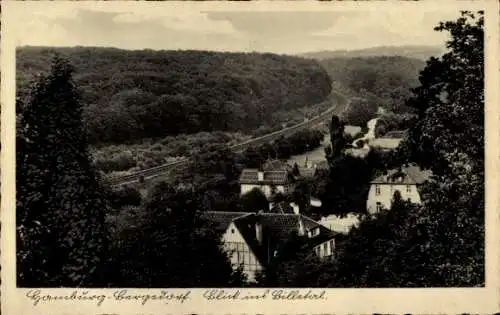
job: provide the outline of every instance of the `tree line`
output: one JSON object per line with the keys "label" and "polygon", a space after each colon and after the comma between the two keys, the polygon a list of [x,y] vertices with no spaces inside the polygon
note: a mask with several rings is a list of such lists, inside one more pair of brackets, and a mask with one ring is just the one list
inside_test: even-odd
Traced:
{"label": "tree line", "polygon": [[24,101],[29,94],[29,86],[38,73],[47,73],[51,56],[56,52],[68,59],[75,69],[74,79],[81,92],[84,122],[90,143],[121,143],[135,141],[145,138],[160,138],[170,135],[208,131],[240,131],[249,133],[260,128],[273,128],[287,121],[276,121],[276,114],[325,101],[331,90],[331,80],[323,68],[315,61],[303,58],[265,53],[236,53],[201,51],[153,51],[149,50],[133,51],[108,48],[77,47],[73,48],[51,48],[23,47],[17,51],[17,64],[18,96]]}

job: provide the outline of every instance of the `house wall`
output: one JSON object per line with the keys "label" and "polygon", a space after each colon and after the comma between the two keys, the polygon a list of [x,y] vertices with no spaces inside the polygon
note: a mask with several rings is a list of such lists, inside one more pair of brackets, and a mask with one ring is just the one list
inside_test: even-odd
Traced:
{"label": "house wall", "polygon": [[335,251],[335,241],[336,240],[332,239],[327,241],[316,246],[315,247],[314,249],[316,253],[320,258],[324,258],[329,257],[333,255]]}
{"label": "house wall", "polygon": [[[410,185],[410,192],[407,192],[407,185],[397,184],[372,184],[370,187],[366,206],[368,213],[373,214],[377,213],[377,201],[386,209],[390,209],[393,196],[395,191],[398,190],[401,194],[402,199],[409,200],[414,203],[420,203],[421,201],[419,193],[416,184]],[[380,188],[380,193],[378,196],[376,193],[376,188],[378,185]]]}
{"label": "house wall", "polygon": [[[241,195],[243,195],[251,191],[252,189],[257,188],[262,191],[267,198],[268,198],[272,195],[271,192],[271,187],[270,185],[266,185],[246,184],[241,184]],[[276,192],[286,193],[289,191],[290,187],[288,186],[280,185],[276,185]]]}
{"label": "house wall", "polygon": [[224,244],[225,249],[228,253],[229,259],[233,267],[233,269],[237,269],[241,264],[243,268],[243,272],[246,274],[248,281],[254,281],[257,272],[263,269],[262,265],[260,264],[251,250],[248,246],[241,234],[234,224],[235,223],[231,223],[226,231],[222,237]]}
{"label": "house wall", "polygon": [[360,219],[359,215],[350,213],[345,217],[339,217],[335,215],[331,215],[320,219],[319,223],[333,231],[344,234],[348,234],[353,227],[357,227],[360,223]]}

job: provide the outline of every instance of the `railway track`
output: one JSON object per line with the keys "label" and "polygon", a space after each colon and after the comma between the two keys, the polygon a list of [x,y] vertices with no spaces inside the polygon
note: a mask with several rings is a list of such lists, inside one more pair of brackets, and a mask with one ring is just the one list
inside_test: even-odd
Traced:
{"label": "railway track", "polygon": [[[247,147],[258,145],[272,141],[282,136],[287,136],[301,130],[314,127],[330,119],[333,114],[339,115],[344,110],[348,103],[347,97],[337,92],[331,92],[338,97],[339,101],[335,106],[317,116],[302,123],[289,127],[258,137],[243,142],[230,147],[233,151],[238,152],[244,151]],[[174,162],[157,166],[136,172],[132,174],[116,177],[107,178],[106,181],[112,186],[120,186],[135,183],[140,181],[154,178],[162,175],[173,169],[181,168],[186,166],[190,159],[186,158],[181,160]]]}

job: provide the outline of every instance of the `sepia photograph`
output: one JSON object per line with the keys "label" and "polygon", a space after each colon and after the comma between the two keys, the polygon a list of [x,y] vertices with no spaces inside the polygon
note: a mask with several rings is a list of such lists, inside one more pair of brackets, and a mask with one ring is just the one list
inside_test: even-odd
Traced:
{"label": "sepia photograph", "polygon": [[240,9],[240,5],[139,5],[30,3],[7,10],[10,21],[20,21],[12,27],[15,67],[15,121],[15,171],[15,207],[11,240],[15,250],[15,288],[209,288],[202,293],[206,300],[234,299],[242,293],[231,288],[251,289],[278,300],[321,299],[327,291],[289,290],[293,288],[486,288],[486,229],[485,70],[485,10],[454,7],[430,10],[407,10],[323,9]]}

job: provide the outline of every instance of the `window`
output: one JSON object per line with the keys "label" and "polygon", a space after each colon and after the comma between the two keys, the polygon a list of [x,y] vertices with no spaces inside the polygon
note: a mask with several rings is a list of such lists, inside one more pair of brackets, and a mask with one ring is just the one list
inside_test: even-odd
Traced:
{"label": "window", "polygon": [[411,193],[411,185],[406,185],[406,191],[407,193]]}
{"label": "window", "polygon": [[327,256],[328,254],[328,243],[325,242],[323,245],[323,250],[324,256]]}
{"label": "window", "polygon": [[330,254],[333,254],[335,246],[334,241],[335,240],[330,240]]}
{"label": "window", "polygon": [[231,229],[231,234],[234,234],[235,230],[233,229]]}
{"label": "window", "polygon": [[315,228],[314,228],[308,231],[308,233],[309,237],[313,237],[317,235],[319,235],[320,231],[321,230],[317,227]]}
{"label": "window", "polygon": [[381,193],[381,189],[380,185],[376,185],[375,190],[376,195],[379,196]]}
{"label": "window", "polygon": [[377,202],[376,207],[377,212],[380,212],[382,210],[382,206],[380,202]]}

